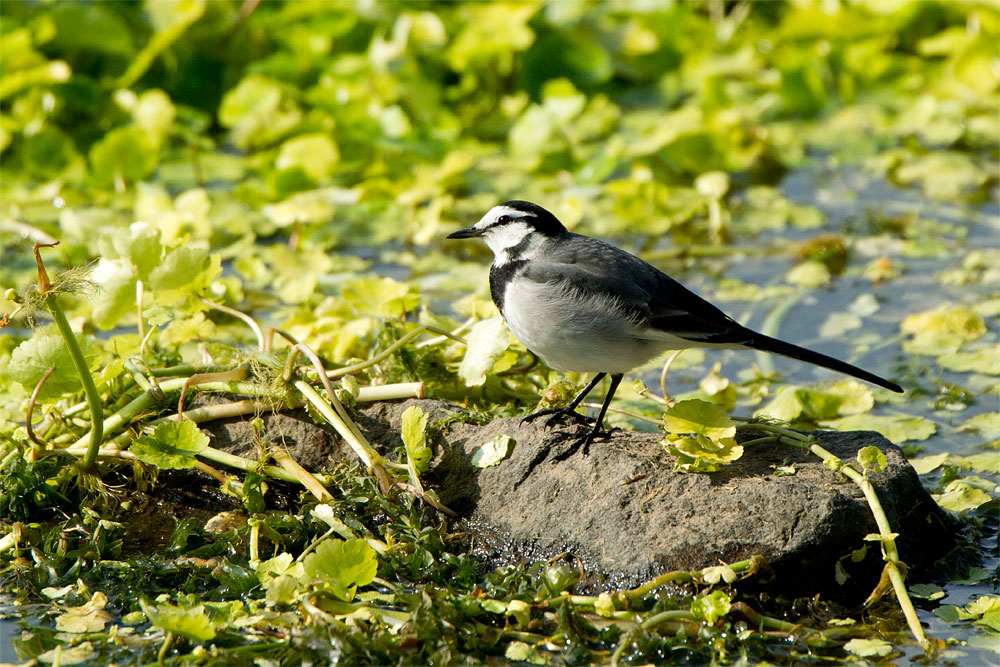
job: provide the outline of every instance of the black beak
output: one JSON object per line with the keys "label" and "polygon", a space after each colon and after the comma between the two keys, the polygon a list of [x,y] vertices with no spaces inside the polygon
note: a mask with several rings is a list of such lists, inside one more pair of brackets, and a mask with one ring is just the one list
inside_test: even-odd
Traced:
{"label": "black beak", "polygon": [[482,235],[481,231],[473,227],[469,227],[464,229],[459,230],[448,235],[444,238],[451,239],[463,239],[477,237]]}

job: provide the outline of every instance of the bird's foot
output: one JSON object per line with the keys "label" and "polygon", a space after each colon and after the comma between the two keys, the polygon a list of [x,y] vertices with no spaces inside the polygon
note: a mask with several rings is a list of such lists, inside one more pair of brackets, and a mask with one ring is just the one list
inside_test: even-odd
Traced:
{"label": "bird's foot", "polygon": [[545,426],[547,427],[565,418],[570,418],[578,423],[593,424],[595,419],[567,407],[563,408],[559,408],[542,410],[528,415],[522,418],[521,423],[525,423],[533,421],[541,417],[548,416],[545,422]]}
{"label": "bird's foot", "polygon": [[572,442],[568,448],[553,457],[552,463],[556,463],[565,460],[574,454],[582,447],[584,457],[589,456],[589,445],[596,439],[600,439],[604,440],[609,439],[613,432],[620,429],[617,426],[607,430],[600,429],[600,424],[596,424],[584,436],[576,439]]}

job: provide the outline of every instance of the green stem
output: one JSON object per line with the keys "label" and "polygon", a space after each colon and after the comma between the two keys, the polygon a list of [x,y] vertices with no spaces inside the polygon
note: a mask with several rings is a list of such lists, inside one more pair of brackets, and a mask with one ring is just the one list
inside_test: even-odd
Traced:
{"label": "green stem", "polygon": [[[698,571],[673,571],[665,573],[636,588],[620,592],[618,595],[630,600],[639,599],[659,587],[669,583],[685,583],[694,580],[708,570],[712,570],[715,566]],[[759,556],[729,564],[729,568],[736,573],[740,574],[745,572],[751,574],[757,571]]]}
{"label": "green stem", "polygon": [[642,622],[640,627],[644,629],[650,629],[666,621],[681,621],[694,622],[694,618],[692,614],[689,610],[668,610],[652,615]]}
{"label": "green stem", "polygon": [[883,547],[883,557],[886,563],[885,568],[902,611],[912,634],[925,650],[930,646],[921,626],[914,607],[906,589],[902,573],[897,565],[900,561],[891,528],[874,487],[866,476],[841,461],[838,457],[814,442],[811,437],[774,425],[754,423],[738,426],[736,430],[756,430],[775,434],[781,443],[809,451],[823,460],[824,464],[837,470],[856,484],[862,491],[873,515],[880,534]]}
{"label": "green stem", "polygon": [[97,453],[104,436],[103,422],[104,422],[102,402],[76,337],[58,302],[54,293],[48,293],[46,297],[46,303],[60,332],[64,339],[82,383],[89,408],[93,426],[89,438],[89,445],[86,453],[81,462],[81,467],[88,472],[93,469],[97,458]]}
{"label": "green stem", "polygon": [[381,461],[380,455],[367,443],[359,439],[356,434],[332,407],[329,402],[325,400],[306,382],[299,380],[293,384],[306,399],[342,437],[368,468]]}
{"label": "green stem", "polygon": [[331,379],[363,370],[382,361],[404,345],[418,336],[425,333],[430,332],[451,336],[450,332],[445,332],[439,329],[425,325],[421,325],[409,332],[379,354],[365,361],[348,366],[328,371],[327,376]]}
{"label": "green stem", "polygon": [[[159,399],[171,392],[182,390],[188,378],[176,378],[159,383],[159,391],[152,390],[144,392],[130,402],[102,423],[95,422],[95,428],[100,428],[107,434],[116,433],[125,427],[133,417],[153,408]],[[212,382],[198,385],[198,390],[202,392],[224,392],[254,396],[269,396],[273,394],[262,386],[249,382]],[[81,446],[88,436],[79,440],[72,446]]]}

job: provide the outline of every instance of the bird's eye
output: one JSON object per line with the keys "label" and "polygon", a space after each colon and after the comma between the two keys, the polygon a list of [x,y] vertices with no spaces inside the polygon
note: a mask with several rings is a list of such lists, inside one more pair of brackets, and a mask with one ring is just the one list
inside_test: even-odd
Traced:
{"label": "bird's eye", "polygon": [[510,216],[506,215],[502,215],[497,219],[496,224],[500,225],[509,223],[511,220]]}

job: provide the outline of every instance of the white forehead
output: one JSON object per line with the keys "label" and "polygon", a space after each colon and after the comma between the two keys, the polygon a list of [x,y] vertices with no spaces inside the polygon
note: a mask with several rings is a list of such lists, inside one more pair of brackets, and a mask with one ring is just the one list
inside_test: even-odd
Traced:
{"label": "white forehead", "polygon": [[474,227],[478,229],[483,229],[492,225],[503,215],[515,220],[521,218],[532,217],[533,214],[504,205],[498,205],[489,210]]}

